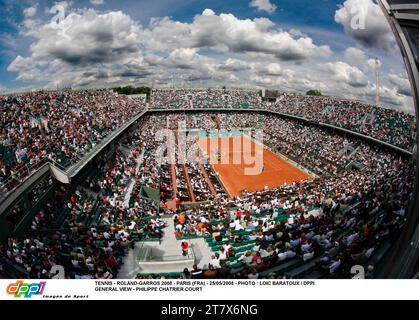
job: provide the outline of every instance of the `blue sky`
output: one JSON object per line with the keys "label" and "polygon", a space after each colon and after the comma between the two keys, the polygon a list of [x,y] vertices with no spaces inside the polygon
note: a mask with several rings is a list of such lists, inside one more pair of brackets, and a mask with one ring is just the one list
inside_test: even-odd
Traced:
{"label": "blue sky", "polygon": [[[30,0],[17,1],[0,0],[0,92],[46,88],[50,89],[65,87],[108,87],[116,85],[163,85],[170,83],[195,86],[204,85],[213,86],[217,85],[263,87],[288,91],[305,91],[312,88],[334,96],[374,101],[375,85],[373,58],[377,57],[380,62],[380,80],[382,103],[388,107],[412,111],[412,101],[409,84],[399,50],[380,10],[373,0],[186,0],[121,0],[117,1],[105,0],[64,1]],[[63,11],[63,17],[52,24],[51,20],[54,16],[49,10],[57,4]],[[364,28],[353,30],[354,12],[362,13]]]}

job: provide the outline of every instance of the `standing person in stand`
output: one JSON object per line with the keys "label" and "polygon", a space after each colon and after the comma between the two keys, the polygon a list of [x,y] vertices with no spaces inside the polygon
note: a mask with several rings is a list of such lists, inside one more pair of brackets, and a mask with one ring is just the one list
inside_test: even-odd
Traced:
{"label": "standing person in stand", "polygon": [[182,241],[181,245],[182,253],[183,256],[187,256],[188,252],[189,243],[185,241]]}

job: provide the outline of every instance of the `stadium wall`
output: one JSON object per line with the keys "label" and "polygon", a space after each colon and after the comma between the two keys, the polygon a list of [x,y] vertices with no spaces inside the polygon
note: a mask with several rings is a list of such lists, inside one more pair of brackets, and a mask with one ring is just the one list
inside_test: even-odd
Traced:
{"label": "stadium wall", "polygon": [[[412,94],[415,107],[416,123],[417,127],[419,120],[419,63],[417,41],[415,46],[415,42],[412,41],[415,36],[414,31],[419,30],[419,4],[407,1],[399,1],[379,0],[378,2],[394,34],[404,60],[412,89]],[[419,138],[416,127],[416,143],[414,155],[416,163],[415,188],[412,198],[411,204],[405,227],[400,237],[395,244],[392,253],[388,256],[388,261],[381,271],[380,277],[395,278],[407,278],[411,277],[419,261],[419,159],[417,153],[417,146],[419,143]]]}
{"label": "stadium wall", "polygon": [[[17,226],[15,228],[11,229],[7,219],[9,215],[13,209],[15,205],[22,201],[24,202],[28,202],[27,195],[30,189],[37,185],[37,183],[44,179],[48,178],[50,174],[50,169],[48,164],[44,164],[39,170],[35,172],[27,179],[21,184],[17,187],[1,202],[0,207],[0,241],[5,239],[16,230]],[[18,224],[19,225],[22,221],[26,219],[30,219],[30,213],[33,208],[28,205],[28,210]]]}

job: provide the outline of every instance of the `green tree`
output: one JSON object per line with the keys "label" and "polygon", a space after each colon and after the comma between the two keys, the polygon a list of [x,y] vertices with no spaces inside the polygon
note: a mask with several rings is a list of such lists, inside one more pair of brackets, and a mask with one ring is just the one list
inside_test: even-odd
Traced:
{"label": "green tree", "polygon": [[322,96],[322,93],[318,90],[310,90],[308,91],[307,91],[306,95],[317,96]]}
{"label": "green tree", "polygon": [[146,94],[147,96],[147,100],[149,100],[151,91],[151,88],[149,87],[138,87],[126,86],[124,87],[119,87],[112,89],[115,91],[120,94],[130,95],[139,94]]}

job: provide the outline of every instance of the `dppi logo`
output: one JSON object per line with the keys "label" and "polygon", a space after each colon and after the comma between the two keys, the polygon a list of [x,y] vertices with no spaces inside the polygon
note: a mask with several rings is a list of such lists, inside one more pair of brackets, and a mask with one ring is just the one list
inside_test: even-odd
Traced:
{"label": "dppi logo", "polygon": [[15,283],[8,285],[7,290],[6,288],[8,294],[13,295],[14,295],[15,298],[19,298],[23,296],[25,298],[30,298],[34,295],[42,295],[46,285],[46,282],[32,283],[24,283],[23,280],[20,280]]}

